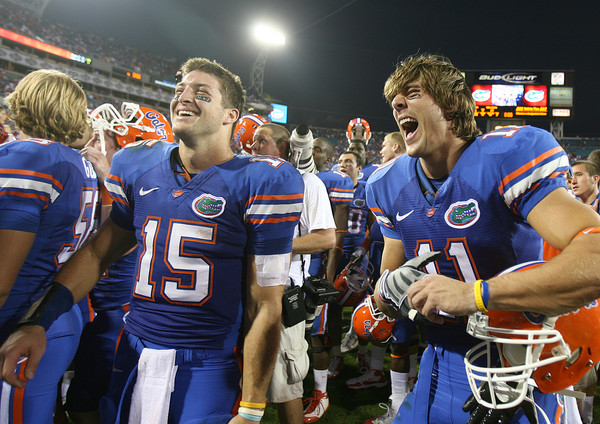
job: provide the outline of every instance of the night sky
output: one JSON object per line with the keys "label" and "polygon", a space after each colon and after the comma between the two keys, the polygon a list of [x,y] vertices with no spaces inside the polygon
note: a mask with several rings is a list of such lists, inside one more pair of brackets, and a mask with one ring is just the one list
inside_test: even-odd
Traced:
{"label": "night sky", "polygon": [[447,55],[457,67],[464,70],[575,70],[575,117],[565,123],[565,136],[600,136],[599,112],[600,83],[597,76],[600,66],[600,32],[597,18],[600,14],[600,3],[586,0],[584,7],[575,2],[511,0],[497,1],[469,1],[313,0],[294,1],[194,0],[49,0],[44,17],[166,57],[175,57],[180,63],[189,57],[202,56],[217,60],[239,76],[248,85],[251,66],[261,50],[250,35],[251,24],[258,20],[277,24],[287,35],[286,46],[269,51],[264,78],[264,92],[280,102],[289,105],[289,122],[343,128],[354,117],[367,118],[373,130],[392,131],[396,129],[390,109],[382,97],[383,84],[399,59],[419,51]]}

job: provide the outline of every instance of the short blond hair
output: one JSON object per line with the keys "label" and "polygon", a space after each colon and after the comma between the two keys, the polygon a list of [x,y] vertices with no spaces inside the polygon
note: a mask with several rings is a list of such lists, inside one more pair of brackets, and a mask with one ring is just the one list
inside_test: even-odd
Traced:
{"label": "short blond hair", "polygon": [[51,140],[65,144],[69,144],[82,137],[89,123],[89,118],[87,114],[87,100],[84,91],[76,81],[67,75],[58,71],[42,69],[32,72],[24,77],[18,84],[15,89],[5,100],[12,112],[12,117],[19,129],[29,136]]}

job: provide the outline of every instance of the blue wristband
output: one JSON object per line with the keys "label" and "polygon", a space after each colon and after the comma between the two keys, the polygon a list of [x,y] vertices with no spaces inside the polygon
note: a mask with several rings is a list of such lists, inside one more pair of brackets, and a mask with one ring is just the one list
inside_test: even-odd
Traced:
{"label": "blue wristband", "polygon": [[262,417],[250,415],[250,414],[243,413],[239,413],[237,414],[248,420],[255,422],[260,422],[262,418]]}
{"label": "blue wristband", "polygon": [[481,280],[482,300],[486,309],[488,308],[489,298],[489,287],[488,283],[484,280]]}
{"label": "blue wristband", "polygon": [[33,303],[23,318],[17,323],[17,328],[26,325],[40,325],[47,331],[57,318],[64,313],[70,311],[74,304],[74,300],[72,292],[62,284],[56,282],[52,282],[40,299]]}

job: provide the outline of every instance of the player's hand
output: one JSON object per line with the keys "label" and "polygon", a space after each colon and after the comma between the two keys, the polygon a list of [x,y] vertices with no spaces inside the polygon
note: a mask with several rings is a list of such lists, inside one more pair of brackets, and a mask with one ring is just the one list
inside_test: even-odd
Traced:
{"label": "player's hand", "polygon": [[478,311],[474,293],[473,284],[467,283],[437,274],[429,274],[410,287],[407,294],[410,305],[429,320],[442,325],[443,321],[440,311],[456,316],[464,316]]}
{"label": "player's hand", "polygon": [[412,284],[428,275],[419,269],[434,261],[440,256],[441,252],[427,252],[408,261],[405,264],[393,271],[386,270],[379,279],[376,286],[375,299],[380,310],[394,318],[402,319],[408,317],[414,320],[414,316],[411,312],[411,306],[407,297],[407,291]]}
{"label": "player's hand", "polygon": [[[463,411],[471,414],[467,424],[509,424],[516,413],[522,409],[531,424],[538,424],[537,416],[534,405],[530,402],[525,400],[520,404],[514,407],[506,409],[492,409],[478,403],[474,395],[471,394],[462,407]],[[484,382],[480,393],[482,398],[490,403],[491,400],[489,387],[487,382]]]}
{"label": "player's hand", "polygon": [[110,170],[110,165],[106,156],[102,152],[100,148],[100,137],[98,131],[95,131],[93,136],[80,151],[81,155],[92,164],[100,182],[103,184]]}
{"label": "player's hand", "polygon": [[[46,348],[46,335],[43,327],[36,325],[27,325],[21,327],[11,334],[0,348],[0,364],[2,375],[2,380],[11,385],[18,388],[24,388],[28,380],[34,378],[37,368]],[[24,372],[25,380],[21,380],[15,372],[18,363],[24,357],[28,357]]]}
{"label": "player's hand", "polygon": [[362,259],[365,255],[366,254],[366,250],[364,247],[360,246],[358,246],[353,252],[351,256],[352,256],[353,260],[356,260],[357,262]]}

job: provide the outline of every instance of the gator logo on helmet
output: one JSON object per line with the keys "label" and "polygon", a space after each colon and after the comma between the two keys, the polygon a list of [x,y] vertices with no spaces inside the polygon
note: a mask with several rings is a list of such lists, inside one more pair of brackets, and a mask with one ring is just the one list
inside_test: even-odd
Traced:
{"label": "gator logo on helmet", "polygon": [[448,225],[454,228],[461,229],[471,226],[477,222],[480,216],[480,209],[477,201],[473,199],[468,199],[470,200],[457,202],[450,205],[445,214],[445,220]]}
{"label": "gator logo on helmet", "polygon": [[211,195],[212,194],[205,193],[195,199],[192,203],[192,208],[194,212],[199,216],[205,218],[213,218],[217,217],[223,213],[225,209],[226,201],[224,198]]}
{"label": "gator logo on helmet", "polygon": [[168,140],[167,132],[165,129],[165,124],[159,118],[159,114],[153,111],[149,111],[145,113],[145,117],[149,120],[160,140]]}

